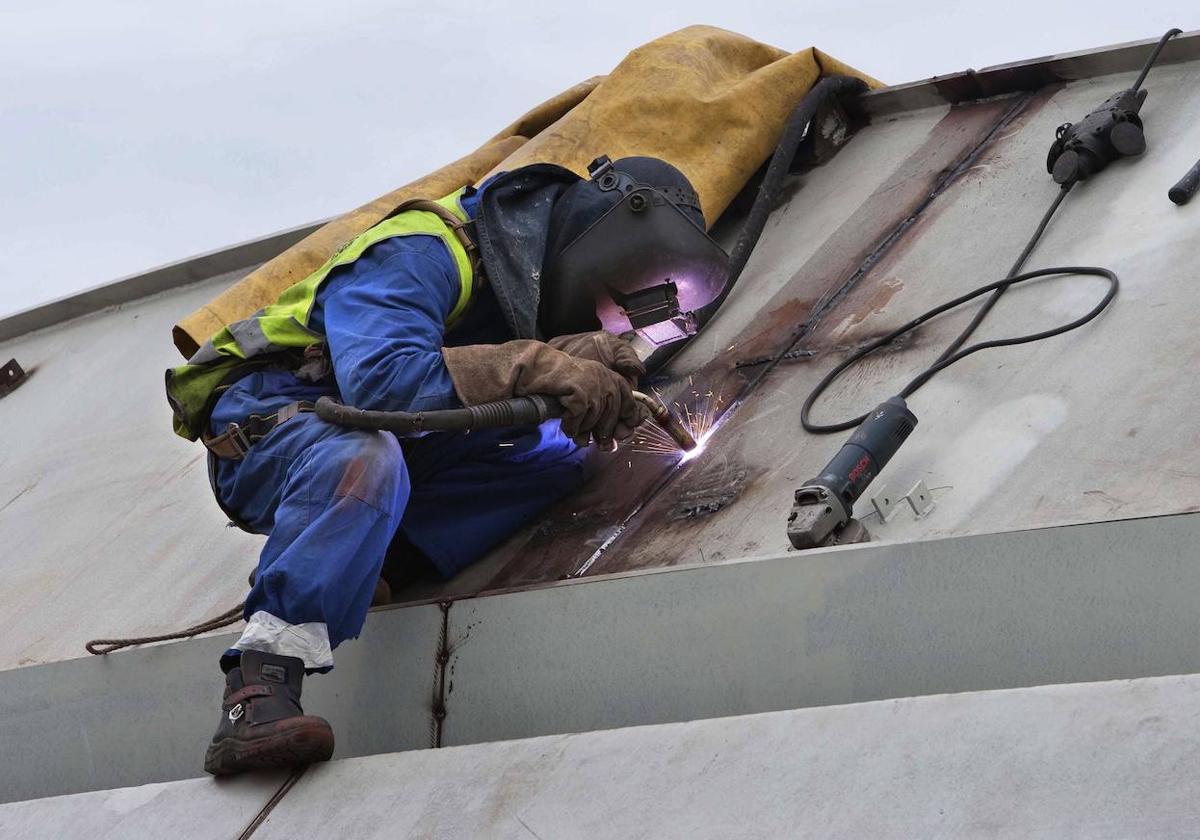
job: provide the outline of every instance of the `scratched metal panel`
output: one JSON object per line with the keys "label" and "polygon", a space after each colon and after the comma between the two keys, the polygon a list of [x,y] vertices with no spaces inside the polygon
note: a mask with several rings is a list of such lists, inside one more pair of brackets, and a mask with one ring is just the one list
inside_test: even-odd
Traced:
{"label": "scratched metal panel", "polygon": [[[239,601],[262,540],[228,528],[208,495],[199,450],[170,435],[160,371],[177,359],[166,335],[176,319],[237,278],[235,272],[0,343],[0,362],[13,355],[33,372],[28,382],[0,402],[0,631],[0,670],[80,655],[82,641],[98,634],[150,633],[207,617]],[[804,176],[772,220],[744,280],[709,333],[678,359],[674,372],[699,374],[701,385],[736,392],[761,371],[730,369],[735,360],[789,345],[796,324],[920,206],[931,190],[1007,111],[1010,98],[947,109],[940,107],[876,120],[825,167]],[[413,592],[414,598],[531,585],[578,573],[641,504],[693,499],[697,510],[722,503],[685,482],[706,460],[677,475],[657,456],[605,456],[588,490],[563,505],[445,588]],[[731,483],[763,510],[747,543],[778,546],[777,508],[798,468],[765,484],[753,470],[776,462],[788,445],[804,450],[803,466],[819,465],[833,441],[809,441],[782,420],[792,411],[785,394],[776,413],[764,415],[758,404],[784,383],[798,400],[809,363],[773,370],[742,416],[766,417],[779,445],[752,432],[737,447],[762,447],[760,454],[723,447],[751,467]],[[1009,200],[1011,159],[1001,157],[986,181],[973,174],[947,191],[912,229],[902,250],[916,255],[925,239],[938,245],[931,264],[956,264],[953,282],[969,283],[985,260],[968,260],[963,241],[991,202]],[[1151,267],[1163,243],[1188,244],[1190,210],[1178,212],[1171,227],[1106,223],[1104,247],[1133,249]],[[1196,143],[1156,147],[1132,172],[1154,172],[1156,195],[1184,169]],[[941,297],[947,274],[923,265],[901,292],[848,339],[865,335],[917,288],[927,288],[929,300]],[[1157,113],[1158,104],[1189,93],[1162,87],[1193,64],[1163,67],[1152,78],[1151,125],[1196,125],[1192,111],[1172,117]],[[1087,487],[1086,515],[1121,515],[1154,507],[1096,483]],[[1016,239],[1029,227],[1028,208],[1018,207],[1012,216],[990,221],[985,238]],[[710,519],[719,531],[709,554],[737,553],[724,510]],[[1192,466],[1169,461],[1166,489],[1146,496],[1174,499]],[[957,215],[959,228],[929,221],[958,207],[967,188],[975,192],[978,213]],[[935,418],[926,414],[921,431],[891,471],[902,484],[914,475],[905,462]],[[918,526],[890,522],[885,537],[937,532],[936,519]],[[1160,384],[1185,363],[1159,354],[1152,367]],[[1027,521],[1020,504],[994,528],[1057,520],[1051,515]],[[1028,142],[1030,160],[1039,156],[1052,118],[1042,114],[1041,134]],[[1075,118],[1094,103],[1082,97],[1054,118]],[[877,307],[884,304],[877,271],[865,276]],[[609,552],[631,569],[645,563],[630,551]],[[1162,452],[1145,460],[1114,459],[1143,473]],[[647,510],[629,524],[673,521]],[[1153,428],[1165,440],[1180,440],[1163,419]],[[677,562],[683,553],[662,550],[654,562]],[[1111,193],[1116,169],[1095,186]],[[669,395],[684,387],[685,379],[663,388]],[[1112,361],[1129,373],[1129,355]],[[1021,500],[1022,488],[1015,481],[1007,490]],[[955,503],[949,495],[938,502],[944,512]],[[929,396],[953,381],[932,384]],[[1143,430],[1137,447],[1151,446]],[[1098,239],[1076,236],[1080,247]],[[987,504],[996,516],[1000,496]],[[1053,493],[1041,508],[1053,511]]]}
{"label": "scratched metal panel", "polygon": [[[1194,305],[1194,258],[1200,247],[1200,207],[1178,208],[1166,199],[1166,189],[1193,161],[1200,144],[1200,61],[1157,69],[1151,80],[1152,95],[1144,110],[1151,147],[1142,160],[1117,164],[1070,194],[1028,266],[1075,264],[1109,265],[1122,277],[1122,291],[1108,312],[1081,331],[1036,344],[985,351],[943,372],[909,401],[921,424],[871,492],[885,484],[900,495],[921,480],[934,489],[937,508],[920,521],[905,509],[885,525],[863,498],[856,511],[880,539],[903,540],[1200,510],[1200,450],[1186,418],[1200,414],[1200,391],[1192,386],[1200,312]],[[795,348],[815,355],[779,364],[718,432],[705,455],[688,465],[632,523],[592,572],[745,556],[788,548],[784,527],[792,490],[819,471],[846,435],[814,437],[799,429],[799,407],[810,389],[844,354],[945,300],[1002,276],[1058,190],[1044,171],[1045,151],[1056,125],[1086,112],[1131,76],[1092,79],[1031,100],[1025,111],[928,208]],[[970,318],[970,309],[925,325],[912,339],[847,373],[817,406],[814,419],[839,419],[861,413],[896,391],[934,357]],[[1101,279],[1073,277],[1009,292],[979,331],[981,339],[1042,330],[1086,312],[1105,290]]]}
{"label": "scratched metal panel", "polygon": [[398,837],[624,840],[760,838],[980,838],[1182,838],[1200,834],[1200,763],[1193,734],[1200,723],[1200,677],[1164,678],[936,696],[486,744],[457,749],[374,757],[312,768],[271,813],[255,840],[342,836],[383,840]]}
{"label": "scratched metal panel", "polygon": [[164,840],[171,837],[192,840],[230,840],[237,838],[267,804],[286,778],[285,773],[272,772],[249,775],[218,783],[208,779],[161,783],[18,802],[0,805],[0,837],[22,840]]}
{"label": "scratched metal panel", "polygon": [[253,566],[262,539],[228,528],[208,489],[202,449],[173,435],[163,388],[163,369],[180,361],[170,339],[171,324],[239,277],[238,273],[125,304],[0,344],[0,358],[15,357],[29,372],[29,379],[0,402],[0,670],[83,655],[83,642],[97,636],[144,635],[182,627],[231,608],[244,597],[246,575]]}
{"label": "scratched metal panel", "polygon": [[953,538],[917,543],[870,544],[576,581],[554,587],[458,601],[449,610],[450,683],[446,694],[445,745],[909,696],[1084,681],[1119,679],[1200,671],[1200,614],[1195,605],[1200,579],[1194,548],[1200,529],[1200,513],[1177,516]]}
{"label": "scratched metal panel", "polygon": [[[902,544],[872,544],[720,564],[701,564],[605,578],[591,577],[538,589],[371,613],[362,638],[339,649],[334,673],[305,680],[305,709],[328,718],[336,730],[338,758],[474,742],[928,694],[1200,671],[1200,613],[1194,608],[1200,567],[1193,559],[1200,513]],[[216,721],[221,684],[215,658],[233,637],[227,635],[0,672],[0,802],[199,776],[201,755]]]}
{"label": "scratched metal panel", "polygon": [[[775,216],[741,283],[710,331],[672,366],[677,375],[661,389],[669,399],[685,396],[697,385],[726,394],[731,402],[759,373],[734,369],[734,360],[785,351],[795,339],[805,318],[848,280],[884,239],[925,202],[943,178],[995,130],[1014,106],[1014,99],[1001,100],[920,112],[903,119],[884,121],[861,132],[831,163],[806,177]],[[440,595],[517,587],[579,574],[587,569],[590,556],[672,477],[674,462],[661,456],[624,452],[594,457],[595,473],[582,491],[551,509],[539,522],[514,537],[476,568],[432,594]],[[804,221],[820,212],[822,220],[808,226]]]}

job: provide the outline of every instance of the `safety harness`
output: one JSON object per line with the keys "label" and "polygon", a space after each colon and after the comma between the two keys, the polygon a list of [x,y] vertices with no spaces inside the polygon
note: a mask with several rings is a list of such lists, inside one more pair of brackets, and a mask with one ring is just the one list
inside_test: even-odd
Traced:
{"label": "safety harness", "polygon": [[[468,229],[473,223],[460,206],[461,190],[441,200],[415,199],[402,203],[384,219],[345,246],[320,269],[282,293],[276,304],[225,328],[196,353],[185,366],[167,371],[167,395],[175,412],[176,430],[181,436],[199,440],[215,457],[233,460],[242,459],[253,444],[293,417],[314,410],[314,403],[303,401],[291,403],[272,415],[252,415],[240,423],[231,423],[219,434],[210,434],[207,421],[220,395],[240,379],[256,371],[271,368],[293,369],[304,378],[315,382],[330,373],[331,365],[322,336],[308,329],[307,320],[320,285],[333,269],[352,263],[373,244],[395,236],[421,234],[441,236],[446,243],[460,275],[460,295],[446,323],[449,329],[467,311],[484,281],[478,249]],[[397,225],[397,217],[413,211],[434,214],[435,220],[414,215]]]}

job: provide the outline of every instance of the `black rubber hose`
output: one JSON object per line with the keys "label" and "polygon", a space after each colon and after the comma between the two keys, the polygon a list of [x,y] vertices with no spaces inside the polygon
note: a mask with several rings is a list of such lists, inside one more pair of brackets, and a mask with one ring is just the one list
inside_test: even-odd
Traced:
{"label": "black rubber hose", "polygon": [[1167,41],[1176,36],[1182,34],[1182,30],[1176,28],[1172,28],[1163,35],[1141,69],[1140,73],[1131,89],[1138,92],[1145,80],[1146,76],[1157,60]]}
{"label": "black rubber hose", "polygon": [[1168,196],[1172,202],[1180,206],[1187,204],[1200,188],[1200,159],[1169,191]]}
{"label": "black rubber hose", "polygon": [[801,408],[801,422],[805,430],[818,435],[843,431],[858,427],[867,415],[836,423],[820,424],[811,421],[810,414],[814,403],[841,373],[870,354],[938,315],[985,294],[1005,290],[1013,285],[1038,278],[1056,275],[1081,275],[1103,277],[1109,282],[1109,288],[1100,301],[1084,315],[1072,321],[1044,331],[1013,337],[979,342],[940,357],[934,364],[924,370],[899,392],[899,396],[906,399],[939,372],[965,357],[985,349],[1034,342],[1062,334],[1080,327],[1097,317],[1109,304],[1117,294],[1119,283],[1117,275],[1107,268],[1092,266],[1058,266],[1019,274],[985,285],[930,310],[857,351],[827,374],[810,393]]}
{"label": "black rubber hose", "polygon": [[[1020,254],[1007,273],[1006,278],[1010,279],[1017,276],[1040,241],[1046,229],[1067,195],[1077,182],[1071,182],[1062,186]],[[1011,284],[1001,284],[983,304],[973,317],[969,323],[942,353],[934,364],[936,366],[957,352],[980,325]]]}
{"label": "black rubber hose", "polygon": [[[1117,292],[1118,282],[1116,275],[1105,268],[1085,266],[1055,267],[1019,274],[1074,184],[1067,184],[1061,188],[1004,279],[979,288],[933,309],[855,352],[821,379],[805,401],[801,411],[801,424],[805,430],[815,434],[826,434],[844,431],[857,427],[867,418],[865,414],[840,422],[823,424],[811,422],[810,416],[813,405],[824,392],[844,371],[875,351],[932,318],[984,294],[991,293],[969,323],[931,365],[916,376],[898,395],[907,398],[940,371],[966,356],[983,349],[1040,340],[1075,329],[1096,317],[1111,301]],[[1045,332],[996,341],[979,343],[961,349],[1001,297],[1012,285],[1032,279],[1056,274],[1075,274],[1101,276],[1110,281],[1110,290],[1098,306],[1080,319]]]}
{"label": "black rubber hose", "polygon": [[697,312],[698,326],[703,327],[719,309],[735,286],[760,238],[770,214],[775,207],[791,164],[810,124],[823,104],[830,99],[860,95],[869,88],[861,79],[845,76],[829,76],[817,82],[804,97],[789,117],[758,190],[754,203],[730,252],[729,271],[724,287],[718,297]]}
{"label": "black rubber hose", "polygon": [[427,431],[469,431],[478,429],[516,426],[537,425],[549,418],[562,416],[564,410],[559,402],[535,395],[460,408],[414,412],[367,410],[345,405],[328,397],[322,397],[316,402],[315,413],[320,419],[340,425],[356,428],[387,431],[400,434],[409,434]]}

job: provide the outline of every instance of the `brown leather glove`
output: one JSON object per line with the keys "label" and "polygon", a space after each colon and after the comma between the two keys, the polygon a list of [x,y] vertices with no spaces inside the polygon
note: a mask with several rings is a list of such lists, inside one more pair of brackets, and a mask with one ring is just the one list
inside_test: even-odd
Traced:
{"label": "brown leather glove", "polygon": [[629,383],[619,374],[597,361],[573,357],[542,342],[530,340],[516,340],[497,345],[473,345],[443,348],[442,354],[458,395],[464,404],[471,405],[514,397],[539,394],[557,397],[565,410],[562,431],[582,447],[593,437],[600,445],[611,447],[614,439],[621,440],[629,436],[646,415],[646,409],[633,399]]}
{"label": "brown leather glove", "polygon": [[631,387],[636,389],[640,379],[646,372],[644,365],[631,345],[623,339],[605,331],[597,331],[555,337],[546,342],[552,347],[579,359],[587,359],[598,362],[622,375],[629,383]]}

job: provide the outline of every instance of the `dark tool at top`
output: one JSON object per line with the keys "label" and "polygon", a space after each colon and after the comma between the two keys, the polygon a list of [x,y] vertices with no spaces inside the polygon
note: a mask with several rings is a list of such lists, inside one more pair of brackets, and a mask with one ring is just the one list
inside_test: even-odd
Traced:
{"label": "dark tool at top", "polygon": [[1067,185],[1086,179],[1100,171],[1116,158],[1140,155],[1145,151],[1146,143],[1143,123],[1139,113],[1148,93],[1140,87],[1169,38],[1182,33],[1180,29],[1172,29],[1163,35],[1147,60],[1133,86],[1113,94],[1078,123],[1066,123],[1060,126],[1047,158],[1047,169],[1057,183]]}
{"label": "dark tool at top", "polygon": [[1200,161],[1197,161],[1185,175],[1169,190],[1168,195],[1171,201],[1180,206],[1187,204],[1192,198],[1200,187]]}
{"label": "dark tool at top", "polygon": [[[960,360],[982,350],[1043,340],[1078,328],[1096,318],[1115,297],[1120,281],[1110,269],[1093,266],[1063,266],[1022,272],[1022,268],[1074,184],[1097,173],[1118,157],[1140,154],[1146,147],[1140,111],[1147,94],[1140,87],[1168,40],[1181,32],[1175,28],[1161,36],[1132,87],[1114,94],[1078,123],[1060,125],[1047,160],[1047,168],[1062,188],[1004,279],[987,284],[934,308],[853,353],[822,378],[807,397],[801,411],[802,428],[816,435],[854,429],[854,433],[819,475],[797,488],[787,526],[789,541],[797,549],[870,539],[864,527],[852,518],[853,506],[915,428],[917,419],[907,408],[905,400],[941,371]],[[967,326],[929,367],[921,372],[895,396],[870,413],[835,423],[814,423],[809,415],[817,399],[843,372],[871,354],[933,318],[983,295],[988,297]],[[1029,334],[966,344],[993,306],[1011,286],[1054,275],[1091,275],[1108,280],[1108,292],[1089,312],[1066,324]],[[1176,185],[1194,193],[1196,183]],[[1188,174],[1200,181],[1200,165]]]}
{"label": "dark tool at top", "polygon": [[[540,395],[532,395],[452,409],[411,412],[366,410],[344,405],[328,397],[320,397],[315,406],[315,413],[323,420],[345,426],[386,431],[402,434],[431,431],[469,431],[487,428],[533,425],[564,415],[562,405],[556,398]],[[686,451],[694,450],[698,444],[690,432],[659,400],[635,390],[632,396],[649,410],[653,419]]]}

